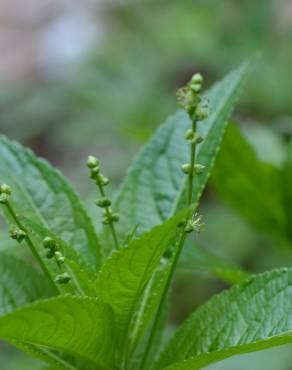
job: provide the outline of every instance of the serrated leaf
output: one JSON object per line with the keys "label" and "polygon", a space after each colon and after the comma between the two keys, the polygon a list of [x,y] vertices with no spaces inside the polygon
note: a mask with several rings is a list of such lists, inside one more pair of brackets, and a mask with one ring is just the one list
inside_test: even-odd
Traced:
{"label": "serrated leaf", "polygon": [[224,141],[213,172],[212,183],[215,190],[224,201],[237,211],[247,220],[261,230],[276,235],[281,238],[285,233],[285,213],[282,203],[281,182],[280,170],[271,164],[264,163],[259,161],[254,151],[235,125],[230,125],[225,136]]}
{"label": "serrated leaf", "polygon": [[[184,133],[190,124],[187,114],[179,110],[175,115],[169,118],[163,126],[159,128],[152,138],[141,151],[130,167],[125,180],[117,196],[113,207],[122,214],[118,227],[119,234],[123,235],[128,232],[137,224],[140,231],[148,230],[170,217],[182,206],[186,188],[187,177],[181,173],[181,164],[189,161],[189,149],[184,138]],[[200,177],[196,176],[194,184],[194,202],[198,201],[212,168],[228,119],[241,91],[242,85],[248,71],[249,63],[245,63],[218,83],[206,94],[209,99],[212,112],[209,118],[198,125],[198,129],[205,137],[205,141],[198,146],[198,162],[206,166],[206,170]]]}
{"label": "serrated leaf", "polygon": [[251,352],[278,345],[292,342],[292,268],[276,270],[252,277],[243,283],[236,285],[228,291],[222,293],[213,298],[195,312],[183,323],[166,347],[160,358],[156,367],[157,369],[178,370],[195,370],[200,369],[212,363],[237,354]]}
{"label": "serrated leaf", "polygon": [[59,296],[59,297],[37,302],[17,310],[0,318],[0,338],[9,342],[18,341],[34,345],[48,347],[52,349],[59,350],[77,357],[84,359],[97,366],[97,368],[110,369],[113,359],[113,352],[115,339],[114,330],[114,320],[112,311],[109,306],[95,298],[66,296]]}
{"label": "serrated leaf", "polygon": [[88,262],[93,263],[99,266],[101,257],[100,246],[95,231],[87,214],[77,195],[65,178],[56,170],[45,161],[36,157],[31,151],[26,149],[19,144],[9,140],[3,136],[0,136],[0,181],[9,184],[13,190],[12,203],[17,213],[26,217],[37,223],[46,227],[74,246],[74,248],[87,258]]}
{"label": "serrated leaf", "polygon": [[50,296],[53,294],[48,283],[42,275],[41,275],[30,266],[15,257],[1,253],[0,256],[0,315],[6,314],[21,306],[41,298],[45,298]]}
{"label": "serrated leaf", "polygon": [[177,224],[185,215],[186,211],[184,211],[162,224],[143,234],[137,239],[133,240],[130,244],[115,252],[110,256],[104,265],[97,279],[97,290],[99,295],[103,301],[111,305],[115,314],[118,338],[123,345],[125,340],[129,334],[130,326],[135,310],[143,292],[148,282],[159,263],[162,256],[178,231]]}

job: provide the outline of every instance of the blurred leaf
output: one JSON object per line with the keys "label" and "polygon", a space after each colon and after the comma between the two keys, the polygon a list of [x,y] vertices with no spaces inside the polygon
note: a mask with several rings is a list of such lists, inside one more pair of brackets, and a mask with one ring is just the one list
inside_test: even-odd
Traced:
{"label": "blurred leaf", "polygon": [[270,164],[260,162],[257,158],[256,154],[235,125],[230,125],[225,136],[221,150],[218,156],[216,165],[213,172],[212,181],[213,188],[224,201],[235,209],[248,221],[261,230],[275,235],[281,239],[285,233],[285,213],[282,205],[281,182],[280,170]]}

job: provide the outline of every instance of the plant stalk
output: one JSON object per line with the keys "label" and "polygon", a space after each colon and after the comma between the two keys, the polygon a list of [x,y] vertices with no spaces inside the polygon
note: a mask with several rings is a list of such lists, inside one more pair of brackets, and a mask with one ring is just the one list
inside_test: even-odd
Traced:
{"label": "plant stalk", "polygon": [[[116,250],[118,250],[120,249],[117,235],[113,222],[111,222],[110,221],[109,226],[112,236]],[[102,197],[105,197],[106,195],[103,188],[99,183],[98,186]],[[105,209],[106,215],[108,216],[110,215],[110,211],[109,206],[106,206]]]}
{"label": "plant stalk", "polygon": [[59,290],[56,288],[56,285],[49,272],[47,268],[37,252],[37,251],[32,240],[29,235],[26,229],[22,224],[18,217],[13,208],[9,202],[8,201],[5,205],[11,217],[14,221],[18,228],[22,230],[26,233],[25,239],[27,244],[30,249],[31,252],[39,264],[41,268],[46,276],[49,282],[56,292],[57,291]]}
{"label": "plant stalk", "polygon": [[[169,273],[165,284],[157,311],[154,320],[151,330],[150,335],[148,339],[147,344],[140,367],[140,370],[144,370],[149,356],[156,333],[163,310],[163,306],[173,279],[174,274],[185,242],[187,235],[186,231],[183,229],[177,244],[176,251]],[[192,203],[193,193],[193,185],[195,173],[194,164],[195,166],[196,152],[196,143],[192,141],[190,151],[190,163],[191,167],[188,176],[188,194],[187,203],[189,207]],[[192,120],[192,127],[193,135],[195,138],[196,128],[196,121]]]}

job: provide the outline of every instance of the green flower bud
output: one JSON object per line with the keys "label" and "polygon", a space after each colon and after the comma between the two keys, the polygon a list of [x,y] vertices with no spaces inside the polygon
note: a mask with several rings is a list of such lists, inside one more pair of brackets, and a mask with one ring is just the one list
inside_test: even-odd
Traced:
{"label": "green flower bud", "polygon": [[91,168],[90,173],[90,178],[94,180],[97,180],[100,170],[101,169],[97,166],[98,167]]}
{"label": "green flower bud", "polygon": [[200,164],[195,164],[194,167],[195,173],[199,175],[200,174],[202,173],[205,168],[205,166]]}
{"label": "green flower bud", "polygon": [[70,275],[66,272],[62,274],[56,276],[55,281],[58,284],[66,284],[72,279]]}
{"label": "green flower bud", "polygon": [[55,254],[54,255],[56,260],[59,265],[64,264],[65,260],[65,258],[62,254],[61,252],[55,252]]}
{"label": "green flower bud", "polygon": [[202,88],[202,84],[198,83],[192,83],[191,82],[190,87],[194,93],[198,93],[200,92]]}
{"label": "green flower bud", "polygon": [[0,194],[0,204],[7,204],[10,198],[11,197],[7,194],[5,193],[1,193],[3,194]]}
{"label": "green flower bud", "polygon": [[204,138],[198,134],[196,134],[194,138],[195,145],[196,144],[201,144],[199,143],[203,142]]}
{"label": "green flower bud", "polygon": [[188,174],[189,174],[191,169],[191,165],[189,164],[183,164],[181,167],[183,173]]}
{"label": "green flower bud", "polygon": [[105,225],[106,225],[110,224],[110,220],[108,216],[106,215],[104,215],[102,219],[102,223]]}
{"label": "green flower bud", "polygon": [[111,201],[109,199],[105,198],[102,198],[100,199],[96,202],[97,206],[98,206],[102,208],[109,207],[111,205]]}
{"label": "green flower bud", "polygon": [[27,235],[25,231],[16,227],[13,227],[10,231],[10,237],[15,240],[19,242],[20,243],[24,240]]}
{"label": "green flower bud", "polygon": [[2,184],[0,188],[0,193],[3,194],[11,195],[12,192],[11,187],[6,184]]}
{"label": "green flower bud", "polygon": [[43,243],[44,248],[49,249],[51,249],[53,251],[57,250],[57,244],[56,240],[48,236],[44,238]]}
{"label": "green flower bud", "polygon": [[199,73],[197,73],[193,75],[190,82],[196,84],[200,84],[202,85],[204,81],[203,76]]}
{"label": "green flower bud", "polygon": [[100,163],[98,159],[97,158],[93,156],[89,156],[87,160],[87,166],[89,169],[93,169],[94,168],[99,167]]}
{"label": "green flower bud", "polygon": [[97,181],[101,186],[105,186],[109,184],[109,179],[103,175],[101,174],[97,177]]}
{"label": "green flower bud", "polygon": [[48,259],[52,259],[55,255],[55,251],[51,249],[50,248],[46,254],[46,258]]}
{"label": "green flower bud", "polygon": [[111,216],[111,220],[114,222],[118,222],[120,218],[120,215],[117,213],[113,213]]}
{"label": "green flower bud", "polygon": [[192,141],[194,139],[195,135],[194,131],[192,129],[188,129],[185,133],[185,139],[189,141]]}

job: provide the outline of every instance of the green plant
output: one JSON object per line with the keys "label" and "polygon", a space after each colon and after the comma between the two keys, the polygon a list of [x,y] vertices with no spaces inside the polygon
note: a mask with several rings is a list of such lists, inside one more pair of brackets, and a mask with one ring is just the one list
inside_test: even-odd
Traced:
{"label": "green plant", "polygon": [[[104,369],[198,369],[238,353],[243,353],[291,342],[291,291],[292,269],[276,270],[249,278],[245,272],[202,249],[189,246],[192,242],[188,235],[202,228],[201,216],[197,214],[198,203],[211,171],[231,112],[239,96],[250,65],[246,62],[207,92],[210,110],[209,117],[204,103],[206,99],[201,97],[202,77],[197,74],[178,94],[178,100],[183,109],[168,119],[135,159],[114,201],[109,200],[104,190],[109,180],[101,173],[100,162],[90,155],[87,165],[101,195],[96,205],[104,209],[103,228],[99,238],[78,197],[64,178],[46,162],[37,158],[29,151],[4,137],[0,138],[0,169],[1,183],[0,199],[4,215],[10,226],[10,236],[22,245],[26,242],[35,258],[32,266],[1,251],[0,268],[1,273],[0,292],[0,338],[22,350],[48,363],[47,369],[87,370]],[[190,259],[227,281],[239,284],[212,299],[191,315],[164,347],[162,337],[166,321],[170,287],[176,269],[186,257]]]}

